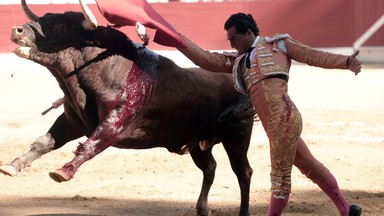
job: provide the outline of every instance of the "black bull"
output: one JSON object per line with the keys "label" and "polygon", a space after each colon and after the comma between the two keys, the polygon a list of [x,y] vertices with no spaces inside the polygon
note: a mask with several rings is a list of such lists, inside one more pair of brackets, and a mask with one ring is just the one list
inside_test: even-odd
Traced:
{"label": "black bull", "polygon": [[232,76],[227,74],[211,73],[199,68],[181,68],[172,61],[149,50],[142,45],[133,42],[122,33],[115,29],[101,26],[91,30],[82,26],[84,19],[83,13],[67,12],[63,14],[47,14],[41,17],[28,16],[33,21],[23,25],[15,26],[12,31],[11,40],[19,45],[15,52],[19,56],[33,61],[46,67],[56,79],[64,94],[64,111],[57,119],[46,134],[36,139],[29,152],[0,168],[1,173],[15,175],[40,156],[61,147],[71,140],[86,136],[86,141],[78,145],[74,159],[49,175],[58,182],[71,180],[79,166],[110,146],[127,149],[144,149],[156,147],[165,147],[171,152],[189,152],[194,162],[203,172],[204,177],[201,192],[197,204],[198,215],[207,215],[207,197],[214,178],[216,163],[212,154],[212,146],[203,152],[197,143],[203,140],[220,140],[228,155],[232,168],[238,179],[241,191],[240,215],[248,215],[250,182],[252,172],[247,156],[253,122],[253,110],[247,98],[234,91]]}

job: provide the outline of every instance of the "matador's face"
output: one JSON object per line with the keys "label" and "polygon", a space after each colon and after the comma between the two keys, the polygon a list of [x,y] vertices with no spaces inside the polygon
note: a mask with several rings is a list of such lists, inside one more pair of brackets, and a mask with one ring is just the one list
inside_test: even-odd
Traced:
{"label": "matador's face", "polygon": [[244,34],[238,33],[238,32],[234,26],[233,26],[226,30],[226,36],[228,41],[229,39],[231,47],[237,50],[239,53],[240,54],[246,53],[251,46],[256,36],[253,33],[250,29]]}

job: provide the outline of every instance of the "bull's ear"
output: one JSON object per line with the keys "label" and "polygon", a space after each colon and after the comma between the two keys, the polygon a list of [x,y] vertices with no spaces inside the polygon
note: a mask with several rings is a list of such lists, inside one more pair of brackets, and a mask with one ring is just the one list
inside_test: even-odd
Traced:
{"label": "bull's ear", "polygon": [[85,21],[83,23],[83,27],[87,30],[94,30],[96,29],[98,24],[96,19],[89,8],[83,0],[79,0],[83,13],[84,17],[85,17]]}

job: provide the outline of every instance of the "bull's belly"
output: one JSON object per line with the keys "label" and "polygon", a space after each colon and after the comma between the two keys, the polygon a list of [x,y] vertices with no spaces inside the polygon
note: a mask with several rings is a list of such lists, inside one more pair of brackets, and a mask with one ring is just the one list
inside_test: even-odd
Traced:
{"label": "bull's belly", "polygon": [[203,134],[196,134],[190,131],[186,130],[180,130],[180,128],[175,127],[174,130],[165,129],[165,127],[159,127],[155,129],[151,128],[146,128],[141,127],[131,130],[128,129],[120,135],[118,139],[113,146],[118,148],[125,149],[147,149],[159,147],[162,147],[170,149],[177,149],[181,148],[186,145],[192,143],[196,143],[201,140],[214,137],[214,135],[205,133]]}

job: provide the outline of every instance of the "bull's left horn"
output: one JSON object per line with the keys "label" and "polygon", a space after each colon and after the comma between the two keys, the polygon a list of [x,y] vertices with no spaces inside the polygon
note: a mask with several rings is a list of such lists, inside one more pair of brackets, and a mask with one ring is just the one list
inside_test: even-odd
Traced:
{"label": "bull's left horn", "polygon": [[28,5],[27,5],[25,0],[21,0],[21,4],[24,12],[28,18],[32,21],[37,21],[39,17],[32,12],[29,8]]}
{"label": "bull's left horn", "polygon": [[84,16],[86,20],[85,21],[83,24],[83,27],[88,30],[95,30],[97,27],[97,21],[96,19],[89,8],[83,0],[79,0]]}

